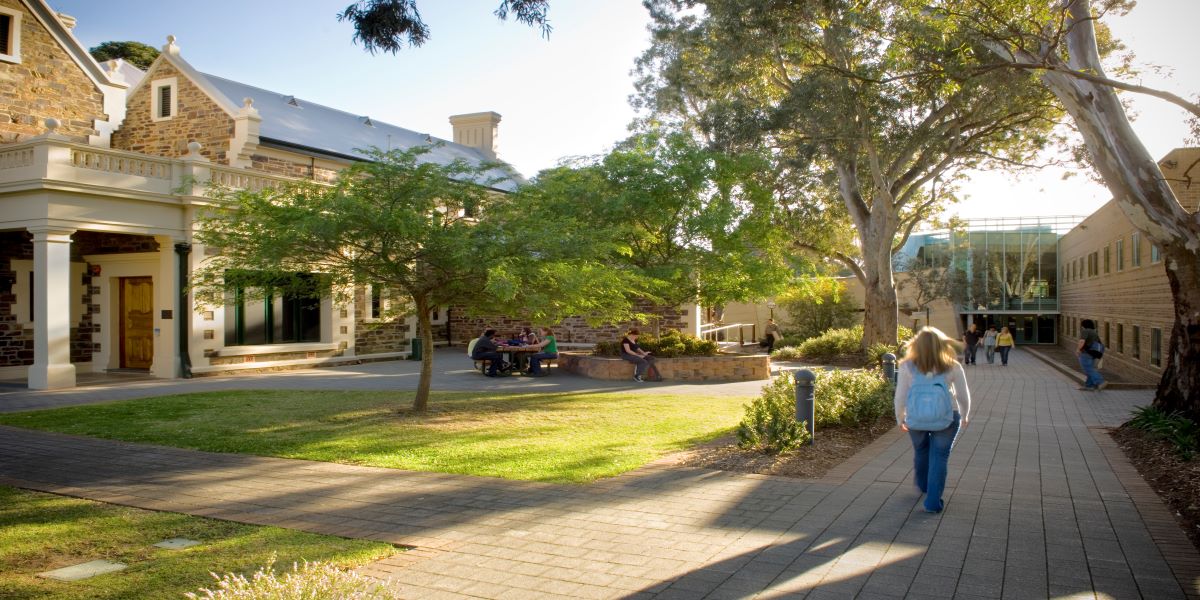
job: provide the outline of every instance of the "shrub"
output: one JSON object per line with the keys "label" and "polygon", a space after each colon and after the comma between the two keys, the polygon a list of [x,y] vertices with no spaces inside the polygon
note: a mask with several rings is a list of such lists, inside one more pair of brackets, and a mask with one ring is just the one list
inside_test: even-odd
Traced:
{"label": "shrub", "polygon": [[771,354],[771,358],[778,360],[796,360],[802,358],[799,348],[794,346],[786,346],[784,347],[776,348]]}
{"label": "shrub", "polygon": [[795,417],[795,388],[793,378],[788,375],[781,375],[764,388],[763,394],[745,406],[745,416],[739,424],[737,431],[739,447],[758,451],[768,454],[776,454],[786,452],[809,441],[809,436],[803,421],[797,421]]}
{"label": "shrub", "polygon": [[862,325],[846,329],[830,329],[818,336],[807,340],[800,344],[798,349],[802,357],[812,359],[826,359],[841,355],[856,354],[860,352],[862,337]]}
{"label": "shrub", "polygon": [[819,277],[808,279],[775,298],[780,306],[789,314],[783,325],[785,338],[799,342],[815,337],[832,328],[842,328],[849,327],[861,320],[860,307],[843,282],[835,278]]}
{"label": "shrub", "polygon": [[394,600],[400,597],[380,582],[351,572],[341,570],[330,564],[313,562],[301,565],[293,564],[292,571],[281,574],[274,572],[274,557],[268,564],[255,572],[249,580],[244,575],[228,573],[222,577],[212,574],[217,583],[217,590],[202,588],[199,594],[189,592],[184,595],[192,600],[353,600]]}
{"label": "shrub", "polygon": [[1165,440],[1174,445],[1177,451],[1184,460],[1190,460],[1200,449],[1200,425],[1180,413],[1168,413],[1151,406],[1137,408],[1133,412],[1134,418],[1129,422],[1131,426],[1144,430],[1152,437]]}
{"label": "shrub", "polygon": [[[894,386],[878,376],[876,372],[860,370],[829,370],[816,372],[814,395],[814,422],[817,430],[829,427],[870,425],[893,413]],[[763,394],[745,407],[746,413],[737,430],[740,447],[770,454],[785,452],[810,441],[803,422],[795,419],[795,383],[793,377],[784,375],[777,378],[764,388]]]}
{"label": "shrub", "polygon": [[[715,356],[720,348],[716,342],[701,339],[693,335],[683,333],[677,330],[669,329],[663,332],[661,337],[657,338],[651,335],[644,335],[639,337],[638,344],[641,348],[661,358],[701,356]],[[593,353],[600,356],[620,356],[620,341],[613,342],[596,342]]]}

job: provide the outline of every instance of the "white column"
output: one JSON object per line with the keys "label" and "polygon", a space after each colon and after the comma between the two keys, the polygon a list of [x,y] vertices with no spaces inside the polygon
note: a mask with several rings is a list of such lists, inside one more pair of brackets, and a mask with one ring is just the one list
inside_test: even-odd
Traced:
{"label": "white column", "polygon": [[[150,373],[157,378],[175,378],[179,376],[179,358],[177,350],[177,327],[175,319],[186,318],[186,315],[177,315],[177,304],[176,300],[179,289],[177,282],[177,261],[173,245],[179,241],[169,236],[154,236],[159,246],[158,254],[159,258],[153,277],[154,292],[153,325],[153,362]],[[166,314],[170,314],[170,318],[163,318]]]}
{"label": "white column", "polygon": [[71,300],[70,249],[72,230],[44,228],[28,228],[33,235],[34,257],[34,362],[28,372],[28,388],[33,389],[53,389],[74,387],[76,383],[75,367],[70,361],[70,304]]}

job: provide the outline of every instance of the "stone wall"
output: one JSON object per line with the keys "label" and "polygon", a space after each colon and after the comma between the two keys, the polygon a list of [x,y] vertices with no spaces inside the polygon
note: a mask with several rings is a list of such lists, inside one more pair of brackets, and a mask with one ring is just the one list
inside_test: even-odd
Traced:
{"label": "stone wall", "polygon": [[17,315],[13,313],[16,297],[12,286],[17,273],[11,268],[11,259],[33,260],[32,238],[27,233],[18,231],[0,232],[0,282],[0,321],[0,367],[15,366],[25,366],[33,364],[33,330],[22,326]]}
{"label": "stone wall", "polygon": [[[203,144],[200,154],[218,164],[229,164],[227,155],[234,132],[234,120],[228,113],[174,66],[164,60],[146,74],[143,85],[128,99],[126,119],[112,137],[112,147],[147,154],[174,158],[187,154],[187,144],[193,140]],[[153,81],[171,77],[176,78],[177,113],[171,119],[154,121],[151,113],[152,107]]]}
{"label": "stone wall", "polygon": [[311,161],[306,163],[299,157],[295,160],[289,160],[255,153],[251,158],[251,169],[267,172],[272,174],[296,178],[311,179],[320,182],[331,182],[336,178],[338,171],[317,166]]}
{"label": "stone wall", "polygon": [[[594,343],[602,341],[617,341],[631,328],[636,327],[644,333],[654,333],[655,321],[643,324],[630,322],[592,327],[581,317],[569,317],[558,323],[549,325],[560,343]],[[495,328],[504,340],[519,332],[524,327],[539,327],[543,325],[519,317],[497,316],[468,316],[463,308],[455,307],[451,312],[451,334],[456,342],[464,344],[477,337],[488,327]],[[637,307],[639,311],[656,316],[658,325],[661,330],[671,329],[684,330],[688,309],[655,307],[647,304]]]}
{"label": "stone wall", "polygon": [[21,13],[20,49],[21,64],[0,62],[0,143],[18,141],[45,132],[44,121],[48,116],[59,120],[61,124],[56,132],[80,142],[86,142],[89,135],[95,134],[95,120],[107,120],[103,107],[103,95],[97,86],[33,15],[18,0],[0,0],[0,5]]}
{"label": "stone wall", "polygon": [[[658,358],[655,364],[664,381],[745,381],[770,379],[770,359],[765,355],[721,355],[712,357]],[[610,380],[631,380],[635,365],[620,358],[600,357],[578,352],[561,352],[557,363],[562,370],[595,379]]]}
{"label": "stone wall", "polygon": [[355,355],[363,355],[407,351],[412,334],[409,325],[400,317],[389,317],[385,319],[367,321],[366,316],[366,308],[368,304],[364,287],[358,287],[354,293],[354,301]]}

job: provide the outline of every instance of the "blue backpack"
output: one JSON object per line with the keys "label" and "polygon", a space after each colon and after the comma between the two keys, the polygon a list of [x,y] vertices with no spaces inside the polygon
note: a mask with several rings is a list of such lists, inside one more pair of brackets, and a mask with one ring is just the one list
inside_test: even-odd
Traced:
{"label": "blue backpack", "polygon": [[954,404],[944,372],[931,376],[921,373],[917,369],[912,367],[912,384],[907,395],[905,423],[910,430],[923,431],[940,431],[950,426],[953,422]]}

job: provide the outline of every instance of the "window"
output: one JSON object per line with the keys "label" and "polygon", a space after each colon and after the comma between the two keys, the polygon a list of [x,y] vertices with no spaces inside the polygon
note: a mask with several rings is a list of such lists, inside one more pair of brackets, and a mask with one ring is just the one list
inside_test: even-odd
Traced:
{"label": "window", "polygon": [[1140,232],[1134,232],[1131,237],[1131,263],[1133,267],[1137,267],[1141,266],[1140,245]]}
{"label": "window", "polygon": [[1089,276],[1094,277],[1099,275],[1099,251],[1090,254],[1088,258],[1089,266]]}
{"label": "window", "polygon": [[[229,278],[231,282],[226,307],[227,322],[226,345],[248,345],[286,343],[319,342],[321,329],[321,297],[311,294],[277,293],[236,283],[234,276]],[[301,278],[313,278],[306,274]]]}
{"label": "window", "polygon": [[1134,325],[1132,328],[1132,343],[1131,356],[1135,359],[1141,359],[1140,329],[1140,326]]}
{"label": "window", "polygon": [[1071,279],[1074,280],[1078,278],[1078,265],[1077,261],[1071,261]]}
{"label": "window", "polygon": [[1150,257],[1151,263],[1157,263],[1161,261],[1161,250],[1160,246],[1156,244],[1152,244],[1150,250]]}
{"label": "window", "polygon": [[366,285],[365,293],[366,299],[366,304],[364,308],[364,318],[369,321],[376,321],[384,318],[390,307],[389,294],[385,292],[385,286],[378,284]]}
{"label": "window", "polygon": [[1106,274],[1110,273],[1111,257],[1111,246],[1106,245],[1104,249],[1103,256],[1103,272]]}
{"label": "window", "polygon": [[169,120],[177,114],[178,110],[177,78],[172,77],[153,81],[151,85],[151,117],[153,121]]}
{"label": "window", "polygon": [[1105,321],[1103,329],[1103,343],[1106,348],[1110,346],[1110,329],[1111,323]]}
{"label": "window", "polygon": [[1150,353],[1150,361],[1153,366],[1161,366],[1162,362],[1162,330],[1158,328],[1151,328]]}
{"label": "window", "polygon": [[0,61],[15,63],[21,63],[20,51],[21,13],[0,6]]}
{"label": "window", "polygon": [[1116,241],[1116,268],[1118,272],[1123,271],[1125,263],[1124,260],[1124,239],[1120,239]]}
{"label": "window", "polygon": [[1118,323],[1116,329],[1117,336],[1117,340],[1115,348],[1118,353],[1124,353],[1124,328],[1122,323]]}
{"label": "window", "polygon": [[383,303],[382,288],[377,285],[372,285],[370,288],[370,313],[369,318],[377,318],[382,314],[384,305]]}

